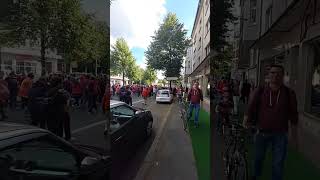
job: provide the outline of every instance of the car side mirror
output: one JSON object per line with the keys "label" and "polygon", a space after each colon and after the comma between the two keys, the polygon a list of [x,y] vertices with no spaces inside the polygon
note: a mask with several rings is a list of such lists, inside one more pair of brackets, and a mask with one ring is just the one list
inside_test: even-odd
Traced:
{"label": "car side mirror", "polygon": [[82,167],[85,166],[89,166],[95,164],[99,161],[98,159],[93,157],[88,156],[86,157],[81,161],[81,165]]}
{"label": "car side mirror", "polygon": [[135,115],[137,115],[141,113],[143,111],[138,111],[140,110],[136,111],[135,110]]}

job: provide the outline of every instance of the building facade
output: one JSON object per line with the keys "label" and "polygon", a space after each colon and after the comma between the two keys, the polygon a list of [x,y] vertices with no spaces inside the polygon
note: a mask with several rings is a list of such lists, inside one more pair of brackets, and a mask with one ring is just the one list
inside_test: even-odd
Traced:
{"label": "building facade", "polygon": [[[243,18],[241,31],[242,39],[240,46],[241,52],[239,65],[246,74],[246,78],[254,80],[257,85],[262,85],[268,81],[268,75],[269,65],[274,63],[283,65],[285,68],[285,84],[291,88],[296,92],[298,101],[299,121],[299,136],[300,150],[309,159],[320,168],[320,156],[317,152],[320,148],[320,23],[320,15],[319,11],[320,5],[317,1],[295,0],[278,1],[266,0],[242,0],[241,5]],[[256,21],[251,26],[251,20]]]}
{"label": "building facade", "polygon": [[[24,74],[33,73],[36,78],[41,76],[42,68],[40,60],[41,55],[40,52],[40,44],[38,43],[35,45],[31,45],[30,41],[26,40],[24,46],[6,47],[0,47],[0,71],[3,71],[6,75],[13,71],[19,74]],[[56,50],[52,50],[48,49],[45,53],[46,62],[45,63],[46,72],[51,73],[61,72],[65,72],[65,64],[61,56],[59,56]],[[8,0],[0,2],[1,8],[0,19],[1,19],[9,15],[10,10],[10,6],[19,1]],[[5,24],[0,22],[0,31],[7,31]]]}
{"label": "building facade", "polygon": [[198,6],[193,28],[191,36],[192,46],[188,48],[187,56],[185,63],[185,69],[187,84],[192,85],[193,82],[199,82],[200,88],[202,89],[204,96],[209,98],[209,93],[210,85],[209,87],[210,70],[209,61],[211,53],[210,52],[210,0],[199,0]]}
{"label": "building facade", "polygon": [[[124,84],[123,82],[123,78],[121,74],[117,75],[111,75],[110,78],[110,83],[111,85],[120,84],[121,86],[126,85],[130,84],[129,83],[129,80],[126,76],[124,79]],[[137,83],[139,83],[138,81]]]}

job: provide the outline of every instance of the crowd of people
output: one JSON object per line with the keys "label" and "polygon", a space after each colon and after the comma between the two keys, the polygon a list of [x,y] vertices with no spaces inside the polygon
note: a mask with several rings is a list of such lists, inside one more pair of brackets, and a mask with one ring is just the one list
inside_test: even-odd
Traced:
{"label": "crowd of people", "polygon": [[114,96],[118,96],[119,100],[125,102],[130,105],[132,105],[132,100],[133,96],[141,97],[145,100],[144,101],[145,106],[147,103],[147,99],[151,97],[155,97],[158,92],[158,90],[165,88],[170,89],[174,97],[178,97],[179,102],[182,101],[183,92],[187,91],[181,86],[171,88],[158,86],[159,85],[146,85],[136,84],[124,86],[122,86],[118,83],[119,84],[113,84],[110,89],[112,95]]}
{"label": "crowd of people", "polygon": [[70,115],[69,111],[70,107],[80,108],[81,107],[85,108],[87,106],[88,113],[95,114],[99,111],[96,103],[101,103],[105,112],[105,102],[108,101],[109,96],[108,85],[106,76],[102,75],[96,77],[92,75],[83,75],[79,77],[72,76],[65,74],[52,74],[48,76],[43,76],[36,80],[33,74],[31,73],[24,77],[22,76],[17,76],[13,71],[5,78],[3,72],[0,72],[0,110],[1,120],[7,119],[6,109],[7,107],[13,110],[24,110],[26,115],[27,113],[31,119],[31,124],[43,128],[45,128],[63,138],[63,133],[68,141],[71,138],[70,131]]}

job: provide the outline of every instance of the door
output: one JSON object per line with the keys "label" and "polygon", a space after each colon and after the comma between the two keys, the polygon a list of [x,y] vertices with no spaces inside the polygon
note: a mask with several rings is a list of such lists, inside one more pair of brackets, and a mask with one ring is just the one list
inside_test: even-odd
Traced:
{"label": "door", "polygon": [[1,169],[0,179],[5,180],[44,180],[42,179],[51,180],[79,180],[80,166],[79,159],[74,151],[72,151],[65,147],[61,146],[58,142],[46,135],[41,137],[24,142],[16,144],[0,151],[0,171]]}

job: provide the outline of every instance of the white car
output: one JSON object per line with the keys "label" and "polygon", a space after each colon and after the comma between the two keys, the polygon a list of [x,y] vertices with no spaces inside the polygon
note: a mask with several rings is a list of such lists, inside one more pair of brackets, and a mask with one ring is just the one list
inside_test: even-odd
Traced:
{"label": "white car", "polygon": [[157,103],[161,102],[165,102],[172,103],[173,99],[173,95],[169,92],[171,91],[167,89],[161,89],[163,90],[159,90],[157,93],[156,97],[156,101]]}

